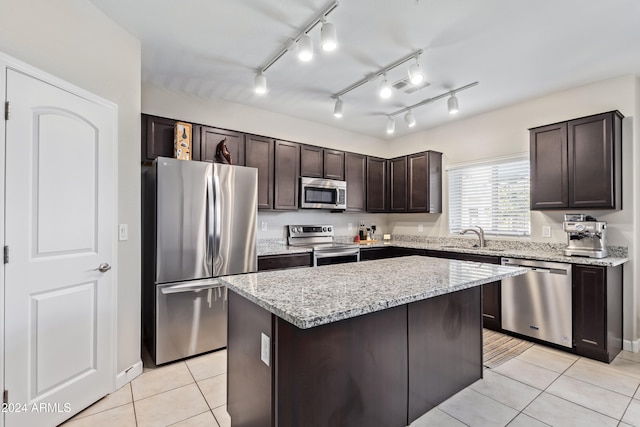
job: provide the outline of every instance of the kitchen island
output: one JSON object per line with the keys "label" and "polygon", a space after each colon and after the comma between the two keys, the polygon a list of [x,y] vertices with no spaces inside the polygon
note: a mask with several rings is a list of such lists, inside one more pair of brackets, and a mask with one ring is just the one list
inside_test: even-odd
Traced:
{"label": "kitchen island", "polygon": [[266,272],[220,278],[229,288],[228,368],[227,408],[234,426],[404,426],[482,376],[482,329],[480,285],[523,273],[526,269],[417,256],[292,270]]}

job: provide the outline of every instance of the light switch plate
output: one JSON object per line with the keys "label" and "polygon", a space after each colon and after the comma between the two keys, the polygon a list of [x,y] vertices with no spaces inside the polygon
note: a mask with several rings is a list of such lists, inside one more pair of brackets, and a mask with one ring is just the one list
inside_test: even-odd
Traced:
{"label": "light switch plate", "polygon": [[423,224],[418,224],[418,232],[423,232],[424,230]]}
{"label": "light switch plate", "polygon": [[270,337],[263,333],[261,333],[261,361],[267,365],[268,366],[270,366]]}
{"label": "light switch plate", "polygon": [[551,227],[549,226],[542,226],[542,237],[549,238],[551,237]]}
{"label": "light switch plate", "polygon": [[261,231],[266,231],[268,230],[267,223],[266,221],[262,221],[261,224]]}
{"label": "light switch plate", "polygon": [[353,228],[353,223],[349,223],[347,224],[348,228],[348,231],[351,231]]}
{"label": "light switch plate", "polygon": [[128,240],[128,224],[119,224],[119,237],[118,237],[120,241],[124,241]]}

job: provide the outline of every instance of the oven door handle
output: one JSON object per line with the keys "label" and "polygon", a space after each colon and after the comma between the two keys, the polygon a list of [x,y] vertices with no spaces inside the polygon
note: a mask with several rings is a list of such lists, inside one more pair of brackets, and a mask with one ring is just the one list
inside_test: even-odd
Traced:
{"label": "oven door handle", "polygon": [[314,256],[319,259],[320,258],[324,258],[341,256],[358,255],[360,254],[359,247],[358,249],[350,250],[346,250],[332,251],[314,252]]}

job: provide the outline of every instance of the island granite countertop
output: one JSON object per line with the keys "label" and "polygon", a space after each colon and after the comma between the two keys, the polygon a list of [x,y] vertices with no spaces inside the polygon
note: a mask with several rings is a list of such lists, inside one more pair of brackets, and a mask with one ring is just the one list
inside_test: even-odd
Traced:
{"label": "island granite countertop", "polygon": [[405,257],[364,262],[323,266],[312,268],[272,271],[220,277],[220,281],[233,291],[301,329],[305,329],[461,290],[526,273],[527,269],[497,265],[418,256]]}

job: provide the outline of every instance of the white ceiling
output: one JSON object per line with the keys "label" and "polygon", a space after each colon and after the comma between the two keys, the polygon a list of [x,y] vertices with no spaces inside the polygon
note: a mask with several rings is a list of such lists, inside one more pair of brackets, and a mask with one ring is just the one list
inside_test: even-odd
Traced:
{"label": "white ceiling", "polygon": [[[332,1],[328,0],[90,0],[114,20],[142,41],[142,81],[175,90],[248,105],[318,122],[379,138],[385,138],[386,114],[478,80],[480,85],[459,93],[460,113],[456,116],[448,116],[445,98],[413,110],[418,124],[412,129],[407,128],[401,115],[396,117],[396,137],[556,91],[616,76],[640,73],[640,0],[343,0],[327,19],[336,25],[339,46],[335,52],[327,53],[319,50],[320,26],[310,31],[316,55],[310,63],[300,63],[294,52],[288,52],[266,72],[269,92],[261,97],[253,93],[254,74],[293,37]],[[343,96],[345,111],[343,119],[334,119],[331,95],[420,48],[424,50],[420,62],[431,85],[410,94],[396,91],[391,99],[384,101],[377,97],[377,82],[368,83]],[[406,77],[408,63],[387,74],[391,83]]]}

